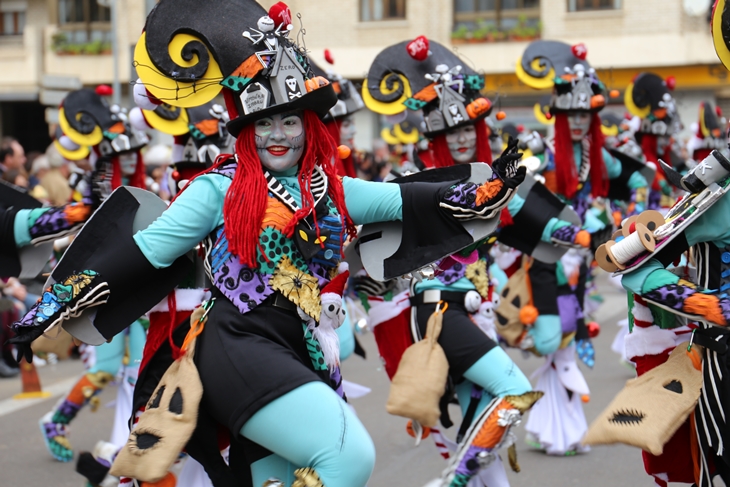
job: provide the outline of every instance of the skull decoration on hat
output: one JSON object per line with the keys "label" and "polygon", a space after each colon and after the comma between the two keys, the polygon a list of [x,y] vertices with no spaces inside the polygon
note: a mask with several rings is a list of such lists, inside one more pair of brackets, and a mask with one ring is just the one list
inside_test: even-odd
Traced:
{"label": "skull decoration on hat", "polygon": [[391,46],[379,53],[370,68],[363,86],[363,98],[367,107],[377,113],[385,115],[395,115],[408,110],[415,111],[422,110],[425,123],[424,136],[430,140],[434,167],[447,167],[457,163],[483,162],[491,163],[492,158],[487,129],[484,119],[491,112],[492,102],[480,93],[485,84],[484,76],[469,67],[453,53],[440,44],[421,36],[412,42],[402,42]]}

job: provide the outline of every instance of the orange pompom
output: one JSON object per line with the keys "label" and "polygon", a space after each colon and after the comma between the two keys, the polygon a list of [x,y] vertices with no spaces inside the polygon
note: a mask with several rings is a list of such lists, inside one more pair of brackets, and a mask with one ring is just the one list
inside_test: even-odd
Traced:
{"label": "orange pompom", "polygon": [[[406,427],[406,430],[409,435],[410,436],[414,438],[416,436],[414,431],[413,428],[412,420],[409,420]],[[430,434],[431,428],[425,426],[421,428],[423,429],[421,439],[423,439],[427,438]]]}
{"label": "orange pompom", "polygon": [[533,325],[536,321],[539,315],[539,313],[536,307],[528,304],[528,305],[524,306],[520,309],[519,316],[521,322],[526,325]]}
{"label": "orange pompom", "polygon": [[487,112],[491,109],[491,103],[487,98],[480,97],[469,103],[466,109],[467,113],[471,119],[476,119],[481,115]]}
{"label": "orange pompom", "polygon": [[581,401],[584,403],[588,403],[590,400],[590,396],[588,395],[582,395],[581,397]]}
{"label": "orange pompom", "polygon": [[586,325],[587,327],[588,333],[590,338],[596,338],[600,333],[601,328],[599,323],[595,322],[596,321],[591,321]]}
{"label": "orange pompom", "polygon": [[338,153],[339,157],[343,160],[348,158],[351,154],[351,149],[348,147],[344,145],[339,145],[338,148]]}
{"label": "orange pompom", "polygon": [[305,81],[305,86],[308,93],[320,88],[329,84],[329,81],[325,78],[321,76],[316,76],[312,78]]}
{"label": "orange pompom", "polygon": [[151,482],[141,482],[141,487],[175,487],[177,483],[175,475],[170,472],[168,472],[166,476],[161,480],[153,483]]}
{"label": "orange pompom", "polygon": [[591,108],[599,108],[605,106],[606,102],[605,97],[602,95],[598,94],[591,97]]}
{"label": "orange pompom", "polygon": [[616,98],[620,97],[620,91],[616,89],[614,89],[609,92],[609,96],[612,98]]}
{"label": "orange pompom", "polygon": [[580,247],[589,248],[591,241],[591,236],[589,232],[585,230],[580,230],[577,234],[575,238],[575,244],[582,246]]}
{"label": "orange pompom", "polygon": [[505,119],[506,118],[506,114],[505,112],[500,110],[501,111],[498,111],[496,115],[496,119],[500,121]]}

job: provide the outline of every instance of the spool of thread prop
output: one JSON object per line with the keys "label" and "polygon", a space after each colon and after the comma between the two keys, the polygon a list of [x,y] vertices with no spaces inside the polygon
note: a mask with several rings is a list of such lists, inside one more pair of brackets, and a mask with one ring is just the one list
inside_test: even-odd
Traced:
{"label": "spool of thread prop", "polygon": [[597,249],[595,257],[597,262],[601,268],[608,272],[614,272],[625,269],[627,264],[646,251],[653,252],[656,247],[656,242],[652,232],[643,224],[638,222],[633,222],[631,225],[634,231],[618,242],[610,241],[602,245]]}

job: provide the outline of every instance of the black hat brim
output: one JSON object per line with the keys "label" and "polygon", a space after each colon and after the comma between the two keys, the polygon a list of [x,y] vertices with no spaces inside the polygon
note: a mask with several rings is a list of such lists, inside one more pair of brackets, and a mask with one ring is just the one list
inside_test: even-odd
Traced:
{"label": "black hat brim", "polygon": [[242,115],[227,123],[227,129],[232,136],[237,137],[238,135],[245,126],[259,119],[294,110],[310,110],[314,112],[322,119],[328,114],[330,109],[337,103],[338,99],[331,83],[306,94],[301,97],[287,103],[278,104],[256,112],[246,115]]}
{"label": "black hat brim", "polygon": [[490,108],[489,110],[481,114],[474,119],[470,119],[450,127],[441,130],[428,132],[423,133],[424,137],[431,139],[435,137],[446,133],[450,131],[454,130],[470,125],[474,125],[477,121],[482,120],[487,117],[491,113],[492,109]]}

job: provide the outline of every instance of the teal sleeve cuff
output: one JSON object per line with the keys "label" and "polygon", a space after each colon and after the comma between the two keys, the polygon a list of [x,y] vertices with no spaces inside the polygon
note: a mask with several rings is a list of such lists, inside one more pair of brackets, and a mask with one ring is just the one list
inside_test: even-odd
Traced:
{"label": "teal sleeve cuff", "polygon": [[549,220],[549,221],[544,228],[541,238],[542,242],[551,243],[552,241],[552,234],[557,230],[566,226],[572,225],[568,222],[554,217]]}
{"label": "teal sleeve cuff", "polygon": [[620,161],[616,159],[605,149],[602,149],[602,153],[605,165],[607,170],[607,174],[610,179],[618,178],[621,174],[622,168]]}
{"label": "teal sleeve cuff", "polygon": [[359,179],[344,177],[343,182],[345,197],[345,202],[348,212],[354,223],[358,225],[378,222],[402,220],[402,208],[403,204],[399,184],[366,181]]}
{"label": "teal sleeve cuff", "polygon": [[15,216],[14,225],[14,235],[16,247],[21,248],[30,244],[31,238],[29,231],[29,221],[32,210],[27,210],[19,210]]}
{"label": "teal sleeve cuff", "polygon": [[665,285],[676,284],[679,279],[676,275],[666,270],[660,262],[656,259],[652,259],[636,270],[625,274],[622,278],[622,285],[627,291],[640,295],[658,288]]}
{"label": "teal sleeve cuff", "polygon": [[605,228],[606,224],[601,220],[590,210],[585,212],[583,227],[581,227],[591,233],[594,233],[599,230]]}
{"label": "teal sleeve cuff", "polygon": [[523,198],[516,193],[509,202],[507,206],[509,212],[512,217],[515,217],[521,210],[525,202]]}
{"label": "teal sleeve cuff", "polygon": [[634,190],[649,186],[646,180],[642,174],[638,172],[634,172],[630,177],[628,183],[630,189]]}
{"label": "teal sleeve cuff", "polygon": [[547,355],[557,351],[562,340],[562,327],[560,319],[558,315],[540,315],[528,332],[533,337],[535,349],[540,355]]}

